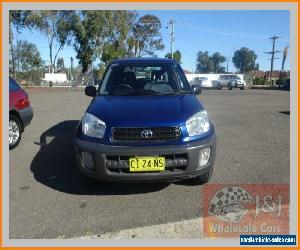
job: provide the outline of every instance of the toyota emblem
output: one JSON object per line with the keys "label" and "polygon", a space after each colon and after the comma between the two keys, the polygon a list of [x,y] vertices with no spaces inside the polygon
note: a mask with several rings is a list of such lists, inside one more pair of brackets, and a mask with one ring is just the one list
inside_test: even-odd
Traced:
{"label": "toyota emblem", "polygon": [[152,137],[153,133],[151,130],[144,130],[141,132],[141,136],[144,138],[148,139]]}

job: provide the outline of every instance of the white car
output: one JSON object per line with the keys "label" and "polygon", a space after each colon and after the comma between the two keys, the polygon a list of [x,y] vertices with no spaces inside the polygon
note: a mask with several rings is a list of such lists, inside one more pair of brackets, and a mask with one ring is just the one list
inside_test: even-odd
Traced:
{"label": "white car", "polygon": [[220,90],[221,89],[224,87],[226,87],[231,90],[234,88],[240,88],[242,91],[246,85],[246,82],[241,79],[240,77],[235,74],[223,74],[225,75],[220,75],[218,80],[215,82],[217,82],[217,86]]}
{"label": "white car", "polygon": [[202,88],[213,88],[214,86],[212,81],[205,77],[197,77],[193,79],[191,83],[193,85],[197,84],[201,85]]}

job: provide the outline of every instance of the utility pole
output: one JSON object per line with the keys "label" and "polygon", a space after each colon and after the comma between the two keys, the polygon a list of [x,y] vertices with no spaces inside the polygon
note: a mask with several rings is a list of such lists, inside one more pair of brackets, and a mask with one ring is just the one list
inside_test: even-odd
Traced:
{"label": "utility pole", "polygon": [[227,58],[226,62],[227,60],[226,65],[227,63],[226,67],[226,71],[228,74],[228,68],[229,58],[227,56]]}
{"label": "utility pole", "polygon": [[283,51],[282,68],[281,66],[281,68],[282,72],[284,70],[284,66],[288,51],[288,47],[290,46],[286,46]]}
{"label": "utility pole", "polygon": [[175,20],[173,18],[166,24],[169,25],[165,28],[169,28],[170,32],[169,31],[170,37],[170,51],[172,60],[173,58],[173,49],[175,38]]}
{"label": "utility pole", "polygon": [[73,73],[72,75],[73,67],[73,57],[70,57],[70,80],[72,83],[73,79]]}
{"label": "utility pole", "polygon": [[270,82],[272,86],[272,82],[271,78],[272,80],[273,67],[274,61],[275,59],[279,59],[278,57],[276,58],[273,56],[277,53],[281,52],[282,51],[275,50],[275,45],[276,39],[280,38],[279,37],[274,35],[275,36],[270,37],[269,39],[273,40],[272,41],[272,51],[268,52],[264,52],[267,54],[271,54],[271,58],[268,60],[271,60],[270,79],[269,77],[270,81]]}

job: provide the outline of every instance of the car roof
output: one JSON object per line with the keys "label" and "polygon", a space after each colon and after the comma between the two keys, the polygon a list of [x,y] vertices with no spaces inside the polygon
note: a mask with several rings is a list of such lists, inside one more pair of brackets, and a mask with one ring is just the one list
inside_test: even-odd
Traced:
{"label": "car roof", "polygon": [[117,59],[112,61],[111,64],[118,63],[122,64],[139,63],[174,63],[172,64],[176,63],[177,65],[177,61],[173,59],[163,58],[155,58],[151,57],[147,58],[146,57],[144,58],[131,58]]}
{"label": "car roof", "polygon": [[219,76],[239,76],[236,74],[222,74]]}

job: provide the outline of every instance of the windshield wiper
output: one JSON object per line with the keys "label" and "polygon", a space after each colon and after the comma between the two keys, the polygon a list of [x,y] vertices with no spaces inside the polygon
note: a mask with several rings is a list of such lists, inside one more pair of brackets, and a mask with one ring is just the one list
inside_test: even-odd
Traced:
{"label": "windshield wiper", "polygon": [[176,91],[172,92],[174,93],[169,93],[172,94],[176,95],[187,94],[191,94],[191,91],[189,90],[178,90]]}
{"label": "windshield wiper", "polygon": [[136,91],[129,94],[130,95],[153,95],[160,94],[160,93],[153,90],[148,90],[143,89],[139,90],[136,90]]}
{"label": "windshield wiper", "polygon": [[158,92],[153,90],[145,89],[140,89],[142,90],[137,90],[131,93],[121,94],[107,94],[105,95],[114,96],[135,96],[142,95],[140,96],[153,95],[178,95],[187,94],[191,94],[191,91],[187,90],[179,90],[171,92]]}

